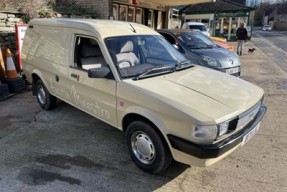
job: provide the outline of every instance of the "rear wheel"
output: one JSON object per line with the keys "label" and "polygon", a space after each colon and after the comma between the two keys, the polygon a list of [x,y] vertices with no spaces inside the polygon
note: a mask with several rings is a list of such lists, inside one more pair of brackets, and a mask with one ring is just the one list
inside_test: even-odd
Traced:
{"label": "rear wheel", "polygon": [[164,171],[171,164],[172,158],[169,150],[167,145],[159,135],[153,127],[146,123],[141,121],[135,121],[130,124],[126,130],[125,137],[128,149],[131,156],[136,165],[146,172],[155,173],[159,173]]}
{"label": "rear wheel", "polygon": [[39,104],[42,108],[46,110],[50,110],[54,108],[55,108],[57,100],[56,97],[55,97],[49,93],[47,89],[43,83],[42,80],[38,80],[36,83],[35,87],[36,89],[36,94],[37,100]]}

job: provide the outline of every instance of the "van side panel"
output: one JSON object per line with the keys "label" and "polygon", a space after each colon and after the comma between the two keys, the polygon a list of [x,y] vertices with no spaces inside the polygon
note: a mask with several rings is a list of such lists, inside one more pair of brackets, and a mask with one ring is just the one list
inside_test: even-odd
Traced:
{"label": "van side panel", "polygon": [[29,28],[26,33],[22,51],[23,59],[23,65],[24,71],[29,81],[32,81],[32,73],[34,73],[40,77],[44,83],[51,94],[57,96],[53,88],[57,84],[57,88],[58,92],[65,93],[64,85],[68,82],[68,68],[71,55],[70,51],[72,50],[66,48],[68,43],[70,45],[72,40],[72,36],[68,29],[56,27],[48,26],[40,26],[34,25],[33,28]]}
{"label": "van side panel", "polygon": [[[68,30],[66,29],[61,28],[61,29],[49,26],[50,27],[43,26],[39,27],[37,26],[33,26],[33,28],[29,28],[27,31],[27,39],[25,36],[25,41],[29,41],[31,42],[26,42],[27,47],[23,46],[23,52],[29,55],[31,55],[36,58],[40,58],[45,61],[48,62],[53,62],[56,64],[61,65],[68,66],[68,57],[69,50],[65,49],[67,41],[71,40],[71,36]],[[28,50],[30,51],[27,53],[25,52]]]}

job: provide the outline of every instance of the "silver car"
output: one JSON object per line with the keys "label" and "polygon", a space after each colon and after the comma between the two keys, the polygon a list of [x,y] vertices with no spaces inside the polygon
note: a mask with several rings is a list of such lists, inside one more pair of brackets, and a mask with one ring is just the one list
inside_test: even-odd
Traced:
{"label": "silver car", "polygon": [[185,29],[162,29],[157,31],[168,41],[189,59],[192,63],[211,68],[220,71],[239,77],[241,76],[241,65],[238,56],[234,53],[230,51],[215,44],[211,39],[199,32],[192,31]]}

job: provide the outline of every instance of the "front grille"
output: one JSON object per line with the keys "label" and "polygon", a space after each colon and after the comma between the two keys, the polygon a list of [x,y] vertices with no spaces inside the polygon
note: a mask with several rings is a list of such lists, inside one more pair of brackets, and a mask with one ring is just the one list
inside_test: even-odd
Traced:
{"label": "front grille", "polygon": [[242,128],[255,118],[256,114],[258,113],[260,108],[261,102],[258,102],[257,104],[245,112],[243,114],[239,115],[237,126],[236,128],[237,130]]}
{"label": "front grille", "polygon": [[220,137],[218,137],[216,142],[219,142],[231,136],[233,137],[233,136],[238,134],[240,132],[251,123],[255,120],[257,115],[259,112],[261,105],[262,100],[248,110],[238,116],[230,121],[228,129],[227,134],[225,134]]}

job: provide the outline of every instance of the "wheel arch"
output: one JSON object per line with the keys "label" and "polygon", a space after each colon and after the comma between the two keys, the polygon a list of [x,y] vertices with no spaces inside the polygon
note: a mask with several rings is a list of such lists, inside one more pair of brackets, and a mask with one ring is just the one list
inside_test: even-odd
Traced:
{"label": "wheel arch", "polygon": [[171,153],[170,145],[168,142],[168,138],[164,135],[168,135],[166,133],[166,129],[164,123],[160,120],[158,116],[153,114],[148,117],[138,113],[127,113],[122,120],[122,128],[123,132],[125,132],[130,124],[135,121],[142,121],[150,125],[156,132],[162,140],[164,144],[168,149]]}
{"label": "wheel arch", "polygon": [[32,76],[32,93],[35,97],[36,93],[36,86],[35,86],[38,80],[41,79],[36,73],[33,73]]}
{"label": "wheel arch", "polygon": [[45,79],[43,75],[40,71],[36,70],[34,72],[33,70],[31,77],[32,75],[32,93],[35,97],[36,93],[36,86],[35,86],[38,80],[41,80],[51,94],[50,89],[48,85],[48,83]]}

